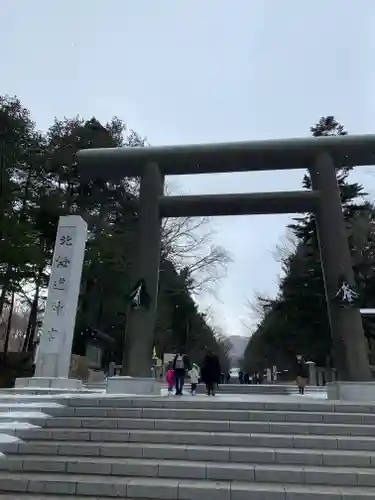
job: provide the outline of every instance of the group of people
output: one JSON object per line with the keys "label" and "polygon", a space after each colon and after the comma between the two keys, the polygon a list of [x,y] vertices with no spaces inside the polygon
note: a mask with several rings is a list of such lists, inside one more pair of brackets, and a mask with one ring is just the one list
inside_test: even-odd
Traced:
{"label": "group of people", "polygon": [[202,381],[206,386],[207,395],[211,396],[215,396],[216,386],[220,383],[221,373],[220,363],[217,355],[211,351],[207,351],[200,369],[196,363],[191,364],[188,356],[180,351],[175,356],[167,371],[166,379],[168,386],[168,393],[172,394],[174,390],[176,395],[182,395],[186,377],[190,382],[190,393],[195,396],[198,384]]}
{"label": "group of people", "polygon": [[251,376],[249,373],[240,371],[238,375],[238,379],[240,384],[261,384],[263,381],[263,377],[261,373],[259,372],[254,372]]}
{"label": "group of people", "polygon": [[[174,357],[167,370],[166,379],[168,386],[168,393],[171,394],[175,391],[176,396],[182,396],[186,378],[190,381],[190,393],[195,396],[197,387],[200,382],[205,383],[207,395],[214,396],[216,391],[217,386],[227,378],[227,384],[230,380],[230,375],[227,377],[222,373],[218,356],[210,350],[205,355],[201,368],[195,363],[190,363],[189,357],[180,350]],[[296,370],[295,371],[298,390],[300,394],[304,394],[308,378],[306,362],[302,356],[297,356]],[[239,374],[239,380],[241,384],[248,383],[262,383],[262,378],[260,373],[254,373],[252,377],[248,376],[241,371]]]}

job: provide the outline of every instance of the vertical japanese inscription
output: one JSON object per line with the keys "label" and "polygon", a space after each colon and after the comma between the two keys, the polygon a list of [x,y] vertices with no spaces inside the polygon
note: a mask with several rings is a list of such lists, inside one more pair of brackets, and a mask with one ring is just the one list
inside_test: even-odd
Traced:
{"label": "vertical japanese inscription", "polygon": [[66,301],[68,300],[69,288],[69,282],[74,248],[76,227],[60,226],[58,230],[51,273],[45,320],[43,327],[44,335],[44,341],[48,345],[47,349],[58,352],[64,337],[64,318],[66,310]]}

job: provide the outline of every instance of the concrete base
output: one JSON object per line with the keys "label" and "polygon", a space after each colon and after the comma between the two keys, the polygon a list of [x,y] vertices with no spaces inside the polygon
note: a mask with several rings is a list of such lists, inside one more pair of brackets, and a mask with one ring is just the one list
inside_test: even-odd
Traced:
{"label": "concrete base", "polygon": [[88,374],[87,383],[104,383],[106,379],[106,375],[104,371],[98,370],[88,369]]}
{"label": "concrete base", "polygon": [[112,377],[107,377],[107,393],[114,394],[127,394],[144,395],[151,394],[160,395],[160,385],[155,379],[151,378],[136,378],[125,376],[116,376]]}
{"label": "concrete base", "polygon": [[327,398],[331,400],[343,400],[347,401],[370,402],[375,402],[375,382],[344,382],[333,382],[327,384]]}
{"label": "concrete base", "polygon": [[32,377],[28,378],[20,378],[16,379],[15,384],[15,389],[26,389],[24,388],[32,389],[36,388],[49,389],[57,389],[77,391],[81,390],[83,386],[82,381],[78,379],[63,378],[51,377]]}

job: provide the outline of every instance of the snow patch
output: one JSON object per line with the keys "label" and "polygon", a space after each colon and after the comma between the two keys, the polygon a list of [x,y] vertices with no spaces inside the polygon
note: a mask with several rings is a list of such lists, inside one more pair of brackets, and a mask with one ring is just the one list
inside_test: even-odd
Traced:
{"label": "snow patch", "polygon": [[30,419],[41,418],[50,418],[50,416],[42,412],[36,411],[10,411],[6,412],[0,412],[0,421],[3,419],[10,419],[17,420],[18,418],[23,419],[27,419],[32,418]]}
{"label": "snow patch", "polygon": [[[35,394],[13,393],[1,393],[0,391],[0,401],[14,400],[14,399],[29,401],[35,399],[41,400],[46,399],[57,399],[60,397],[60,393],[56,393],[52,394],[53,393],[41,394]],[[66,393],[62,394],[63,395]]]}
{"label": "snow patch", "polygon": [[293,396],[298,397],[306,397],[314,399],[327,399],[327,393],[325,392],[310,392],[306,391],[304,395],[296,394]]}
{"label": "snow patch", "polygon": [[43,402],[45,401],[29,402],[25,403],[21,402],[3,403],[0,400],[0,411],[8,410],[9,411],[13,411],[14,409],[33,408],[56,408],[63,407],[64,405],[54,402]]}
{"label": "snow patch", "polygon": [[35,425],[28,422],[16,421],[10,421],[8,422],[0,422],[0,431],[5,430],[17,430],[22,429],[39,428],[40,426]]}
{"label": "snow patch", "polygon": [[3,444],[19,442],[21,440],[17,437],[12,435],[0,433],[0,445]]}

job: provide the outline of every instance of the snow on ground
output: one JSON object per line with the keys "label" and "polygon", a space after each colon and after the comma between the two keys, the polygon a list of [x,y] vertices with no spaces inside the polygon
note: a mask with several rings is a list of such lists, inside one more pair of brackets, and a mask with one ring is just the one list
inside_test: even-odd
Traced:
{"label": "snow on ground", "polygon": [[39,418],[48,418],[48,415],[41,412],[32,412],[28,411],[22,412],[13,412],[10,411],[6,412],[0,412],[0,450],[1,448],[1,444],[17,441],[19,440],[13,435],[16,430],[20,430],[36,428],[41,427],[36,425],[29,422],[28,419]]}
{"label": "snow on ground", "polygon": [[[6,433],[0,432],[0,449],[1,451],[1,446],[4,445],[11,443],[15,443],[20,441],[20,439],[12,434],[12,432],[15,430],[9,430],[8,433]],[[0,451],[0,457],[5,455]]]}
{"label": "snow on ground", "polygon": [[[63,393],[32,394],[16,393],[5,393],[5,394],[0,391],[0,405],[7,401],[13,401],[15,400],[19,403],[24,404],[31,404],[31,403],[35,406],[40,406],[41,401],[45,406],[45,402],[53,400],[60,400],[65,398],[69,398],[77,396],[81,397],[88,396],[101,396],[102,394],[106,394],[105,390],[101,390],[99,391],[88,392],[86,391],[82,392],[78,391]],[[55,403],[55,405],[59,406],[59,403]]]}
{"label": "snow on ground", "polygon": [[6,431],[12,431],[22,429],[38,428],[41,427],[36,425],[29,423],[31,422],[19,421],[10,421],[8,422],[0,422],[0,432],[5,430]]}
{"label": "snow on ground", "polygon": [[20,441],[16,436],[5,434],[0,433],[0,445],[3,444],[12,443]]}
{"label": "snow on ground", "polygon": [[[62,405],[52,401],[33,401],[23,402],[21,397],[18,396],[19,400],[17,402],[17,395],[9,400],[8,395],[4,398],[0,392],[0,449],[1,450],[1,445],[21,441],[14,434],[16,430],[31,429],[41,427],[30,422],[29,420],[49,418],[50,416],[42,411],[51,408],[61,407]],[[3,455],[0,451],[0,457]]]}
{"label": "snow on ground", "polygon": [[0,412],[0,422],[5,419],[7,420],[11,419],[15,420],[20,419],[33,419],[50,418],[50,416],[40,411],[9,411],[5,412]]}
{"label": "snow on ground", "polygon": [[2,401],[0,395],[0,412],[11,411],[27,408],[30,409],[35,409],[40,410],[41,408],[45,409],[62,407],[61,403],[44,401],[28,402],[27,403],[21,402],[6,402]]}

